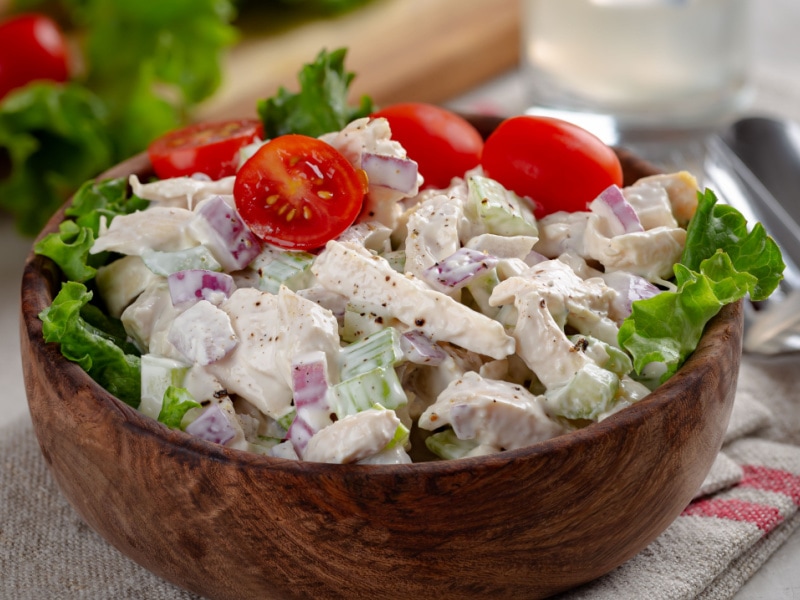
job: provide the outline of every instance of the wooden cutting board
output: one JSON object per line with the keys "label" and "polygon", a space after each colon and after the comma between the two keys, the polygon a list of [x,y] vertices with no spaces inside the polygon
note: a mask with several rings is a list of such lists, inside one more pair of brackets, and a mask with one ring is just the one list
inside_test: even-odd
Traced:
{"label": "wooden cutting board", "polygon": [[339,17],[310,21],[284,31],[262,35],[249,34],[233,49],[225,60],[223,84],[213,98],[202,106],[198,115],[200,119],[220,119],[255,115],[256,100],[272,95],[281,85],[294,92],[298,87],[296,76],[302,65],[312,61],[321,49],[349,48],[345,67],[357,74],[351,88],[353,100],[364,94],[370,95],[378,106],[400,101],[420,101],[440,103],[463,93],[495,76],[516,66],[519,58],[519,0],[374,0],[360,9]]}

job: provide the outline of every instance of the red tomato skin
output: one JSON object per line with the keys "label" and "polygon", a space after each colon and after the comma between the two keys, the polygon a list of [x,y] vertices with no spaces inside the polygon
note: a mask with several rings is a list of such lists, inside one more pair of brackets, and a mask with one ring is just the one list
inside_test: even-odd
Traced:
{"label": "red tomato skin", "polygon": [[184,176],[190,176],[195,173],[204,173],[215,180],[235,174],[239,159],[239,149],[261,138],[263,131],[261,122],[254,119],[237,119],[219,122],[196,124],[169,132],[153,141],[148,148],[148,155],[157,176],[162,179]]}
{"label": "red tomato skin", "polygon": [[64,83],[69,77],[69,58],[67,46],[64,36],[55,21],[43,15],[32,13],[19,15],[0,22],[0,100],[13,90],[37,80],[47,80]]}
{"label": "red tomato skin", "polygon": [[520,195],[530,198],[534,203],[536,217],[542,217],[556,211],[581,212],[610,184],[622,185],[623,177],[621,164],[614,150],[588,131],[574,124],[555,118],[525,115],[505,119],[486,140],[481,163],[486,174]]}
{"label": "red tomato skin", "polygon": [[367,188],[366,175],[358,170],[334,147],[316,138],[295,134],[288,134],[271,139],[254,154],[237,172],[234,187],[234,198],[239,214],[254,234],[264,241],[285,249],[298,250],[316,250],[339,235],[353,223],[359,215]]}
{"label": "red tomato skin", "polygon": [[446,109],[431,104],[410,102],[391,105],[372,114],[372,118],[383,117],[388,120],[392,131],[392,139],[397,140],[406,150],[409,158],[417,162],[420,174],[424,177],[424,188],[445,188],[449,186],[453,177],[458,177],[479,164],[484,142],[482,137],[475,127],[462,117]]}

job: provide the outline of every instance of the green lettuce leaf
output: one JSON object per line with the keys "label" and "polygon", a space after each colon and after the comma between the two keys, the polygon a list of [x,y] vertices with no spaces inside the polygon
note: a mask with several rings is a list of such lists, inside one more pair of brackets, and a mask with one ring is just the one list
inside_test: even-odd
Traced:
{"label": "green lettuce leaf", "polygon": [[62,354],[68,359],[80,365],[96,382],[118,398],[135,408],[139,406],[141,389],[140,356],[127,352],[116,343],[120,340],[118,335],[104,331],[90,321],[100,322],[97,309],[86,308],[93,294],[82,283],[66,282],[51,305],[39,314],[43,324],[43,335],[46,342],[60,343]]}
{"label": "green lettuce leaf", "polygon": [[202,407],[200,403],[196,402],[194,398],[190,392],[184,388],[173,386],[169,386],[164,393],[162,408],[158,416],[158,421],[174,429],[181,429],[181,423],[185,415],[190,409]]}
{"label": "green lettuce leaf", "polygon": [[312,63],[304,65],[298,76],[301,90],[297,93],[290,93],[282,86],[274,97],[260,100],[257,105],[258,113],[263,122],[265,137],[271,138],[290,133],[301,134],[313,137],[341,129],[352,120],[369,115],[373,109],[372,100],[367,96],[362,96],[359,107],[353,107],[348,104],[348,89],[355,75],[350,72],[345,71],[344,64],[347,48],[341,48],[329,53],[323,49]]}
{"label": "green lettuce leaf", "polygon": [[211,96],[221,82],[221,54],[237,40],[239,34],[230,23],[235,15],[234,4],[228,0],[177,0],[166,2],[157,0],[69,0],[68,4],[74,21],[86,32],[83,49],[90,68],[86,83],[108,104],[117,158],[127,157],[145,148],[154,138],[185,123],[192,108],[198,103]]}
{"label": "green lettuce leaf", "polygon": [[97,96],[78,84],[61,85],[47,82],[29,84],[11,93],[0,102],[0,152],[8,155],[9,163],[9,176],[0,179],[0,207],[12,214],[21,233],[31,235],[38,233],[49,218],[83,182],[105,169],[113,162],[112,142],[107,130],[108,122],[104,104]]}
{"label": "green lettuce leaf", "polygon": [[696,271],[702,261],[714,254],[718,249],[728,254],[735,269],[753,274],[758,279],[748,291],[752,300],[756,301],[765,299],[771,295],[783,277],[784,264],[780,250],[772,238],[768,236],[763,226],[757,222],[748,233],[746,219],[732,206],[717,203],[717,199],[711,190],[706,190],[699,198],[698,208],[687,229],[687,238],[685,248],[680,262],[690,269]]}
{"label": "green lettuce leaf", "polygon": [[75,32],[74,38],[85,69],[65,85],[37,81],[14,91],[0,101],[0,207],[11,213],[21,234],[36,235],[50,216],[85,181],[122,160],[145,149],[153,139],[190,121],[193,109],[217,89],[221,81],[221,60],[224,51],[235,43],[239,33],[231,23],[235,15],[233,0],[57,0],[51,3],[40,0],[16,0],[16,10],[51,10]]}
{"label": "green lettuce leaf", "polygon": [[59,232],[48,234],[34,246],[35,253],[51,258],[62,270],[68,279],[77,282],[85,282],[95,277],[97,268],[107,261],[107,253],[92,255],[89,252],[99,232],[101,217],[104,217],[109,224],[115,216],[129,213],[146,208],[148,202],[135,196],[129,196],[125,177],[98,182],[91,180],[84,183],[76,193],[70,206],[66,209],[65,214],[74,220],[64,220],[59,227]]}
{"label": "green lettuce leaf", "polygon": [[707,323],[725,305],[739,300],[749,294],[752,299],[765,299],[781,281],[784,265],[778,247],[759,223],[748,233],[745,218],[735,209],[727,205],[718,205],[715,194],[708,190],[699,196],[698,210],[688,226],[686,246],[681,260],[674,268],[677,290],[663,292],[651,298],[634,302],[631,315],[622,323],[617,341],[632,355],[635,371],[641,375],[652,362],[663,365],[658,383],[665,381],[677,370],[696,347]]}

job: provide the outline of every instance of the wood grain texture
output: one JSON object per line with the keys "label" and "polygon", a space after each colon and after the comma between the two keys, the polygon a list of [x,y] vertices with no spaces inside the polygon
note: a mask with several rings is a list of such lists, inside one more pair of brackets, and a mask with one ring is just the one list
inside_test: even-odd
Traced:
{"label": "wood grain texture", "polygon": [[351,95],[354,100],[367,93],[379,105],[403,101],[443,102],[459,95],[518,65],[520,52],[520,15],[519,0],[373,0],[356,11],[334,18],[309,22],[281,33],[246,37],[224,59],[222,87],[201,107],[197,116],[199,120],[213,120],[255,115],[257,100],[273,95],[281,85],[296,92],[298,66],[312,61],[321,49],[349,48],[345,67],[357,75],[352,84]]}
{"label": "wood grain texture", "polygon": [[[56,345],[43,343],[38,313],[48,305],[62,280],[50,260],[30,255],[22,282],[21,345],[29,405],[41,450],[63,494],[91,527],[127,556],[163,578],[212,599],[369,598],[542,598],[605,574],[644,548],[676,518],[701,484],[720,447],[731,410],[741,354],[742,304],[729,305],[711,322],[697,349],[679,373],[646,399],[597,425],[526,448],[486,457],[409,465],[383,466],[332,465],[291,462],[226,449],[168,429],[133,410],[101,389],[76,365],[65,361]],[[148,170],[148,160],[140,156],[116,169],[113,174]],[[652,172],[651,167],[623,154],[628,176]],[[45,231],[56,231],[60,215],[55,216]]]}

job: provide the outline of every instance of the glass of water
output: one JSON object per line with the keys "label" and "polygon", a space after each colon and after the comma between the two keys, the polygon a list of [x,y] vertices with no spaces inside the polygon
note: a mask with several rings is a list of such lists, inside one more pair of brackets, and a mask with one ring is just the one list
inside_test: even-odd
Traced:
{"label": "glass of water", "polygon": [[750,51],[749,20],[750,0],[522,0],[523,14],[522,76],[528,106],[568,113],[601,115],[612,118],[619,129],[646,130],[650,129],[712,127],[722,124],[740,112],[749,98],[748,74]]}

